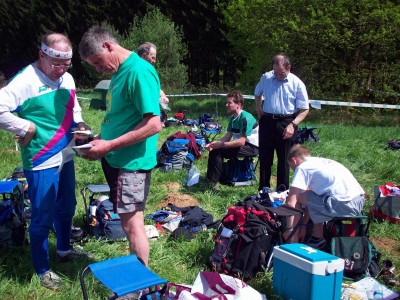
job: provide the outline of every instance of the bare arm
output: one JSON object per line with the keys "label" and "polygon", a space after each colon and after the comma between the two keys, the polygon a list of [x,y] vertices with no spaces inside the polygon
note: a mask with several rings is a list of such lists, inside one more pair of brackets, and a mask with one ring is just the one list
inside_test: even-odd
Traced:
{"label": "bare arm", "polygon": [[160,117],[155,115],[150,114],[146,114],[143,119],[134,129],[119,137],[115,139],[109,141],[98,139],[91,142],[93,147],[83,153],[85,153],[85,158],[94,159],[98,159],[104,157],[108,153],[112,151],[132,145],[140,142],[151,136],[160,132],[161,126]]}
{"label": "bare arm", "polygon": [[299,125],[305,118],[308,114],[309,113],[309,109],[300,109],[296,117],[293,121],[295,124]]}
{"label": "bare arm", "polygon": [[222,148],[224,142],[224,147],[226,147],[226,143],[231,140],[233,134],[230,132],[226,132],[226,133],[220,140],[212,142],[211,143],[206,145],[205,148],[209,151],[211,151],[215,149],[219,149]]}
{"label": "bare arm", "polygon": [[[286,205],[294,208],[301,209],[301,207],[302,203],[300,202],[301,196],[301,194],[305,192],[304,190],[294,187],[290,187],[288,196],[286,200]],[[286,225],[288,230],[284,234],[284,238],[286,239],[290,234],[294,225],[298,223],[300,216],[298,215],[294,215],[296,216],[290,216],[286,218]],[[298,231],[297,231],[292,238],[292,242],[297,242],[299,238]]]}

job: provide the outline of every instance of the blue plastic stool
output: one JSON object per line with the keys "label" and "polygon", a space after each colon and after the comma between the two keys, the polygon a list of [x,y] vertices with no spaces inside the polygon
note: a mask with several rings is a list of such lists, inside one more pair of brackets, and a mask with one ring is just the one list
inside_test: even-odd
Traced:
{"label": "blue plastic stool", "polygon": [[[80,281],[84,299],[87,300],[88,297],[84,279],[85,274],[90,270],[97,279],[105,286],[115,294],[108,299],[115,299],[124,295],[145,289],[149,289],[149,292],[140,299],[160,299],[166,288],[167,280],[158,276],[149,269],[140,261],[136,255],[131,255],[115,258],[99,262],[88,265],[82,272],[80,277]],[[160,290],[156,290],[159,285],[164,285]]]}

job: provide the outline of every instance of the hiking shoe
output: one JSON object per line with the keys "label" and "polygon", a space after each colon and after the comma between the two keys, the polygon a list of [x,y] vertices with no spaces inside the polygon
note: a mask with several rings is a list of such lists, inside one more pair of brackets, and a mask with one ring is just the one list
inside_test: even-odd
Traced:
{"label": "hiking shoe", "polygon": [[60,263],[67,262],[81,260],[89,260],[93,258],[92,254],[90,253],[85,253],[85,252],[73,249],[72,249],[65,255],[61,255],[58,253],[56,253],[56,259],[55,257],[56,262],[62,262]]}
{"label": "hiking shoe", "polygon": [[285,192],[287,189],[285,185],[284,184],[280,184],[277,188],[276,192],[278,193]]}
{"label": "hiking shoe", "polygon": [[308,242],[306,244],[311,247],[319,250],[323,250],[325,246],[326,240],[322,238],[317,238],[313,236],[308,240]]}
{"label": "hiking shoe", "polygon": [[53,272],[51,271],[49,271],[40,277],[40,284],[45,287],[51,290],[58,290],[62,288],[62,282],[60,278],[60,277]]}
{"label": "hiking shoe", "polygon": [[389,260],[385,260],[382,262],[382,266],[381,275],[386,285],[395,286],[400,286],[400,280],[399,276],[396,271],[394,264]]}
{"label": "hiking shoe", "polygon": [[219,182],[209,181],[208,183],[208,187],[213,190],[218,191],[221,189],[221,183]]}

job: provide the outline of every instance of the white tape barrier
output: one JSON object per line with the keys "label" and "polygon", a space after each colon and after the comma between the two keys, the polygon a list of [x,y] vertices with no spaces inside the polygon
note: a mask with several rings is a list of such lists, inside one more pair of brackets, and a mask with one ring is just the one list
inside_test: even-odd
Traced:
{"label": "white tape barrier", "polygon": [[[396,109],[400,109],[400,105],[379,104],[373,103],[367,103],[345,102],[338,101],[316,100],[309,100],[310,105],[314,108],[319,109],[321,109],[322,104],[323,105],[341,106],[354,107],[377,108]],[[226,94],[174,94],[172,95],[166,95],[169,97],[185,97],[202,96],[226,96]],[[244,95],[244,99],[251,99],[255,100],[253,95]]]}
{"label": "white tape barrier", "polygon": [[[321,105],[341,106],[354,107],[376,108],[395,109],[400,109],[400,105],[379,104],[373,103],[367,103],[345,102],[337,101],[317,100],[308,100],[311,106],[316,109],[321,109]],[[186,97],[207,96],[226,96],[226,94],[205,94],[199,93],[197,94],[178,94],[166,95],[169,97]],[[250,95],[244,95],[244,99],[253,99],[254,101],[254,96]],[[78,99],[91,100],[91,98],[78,97]]]}

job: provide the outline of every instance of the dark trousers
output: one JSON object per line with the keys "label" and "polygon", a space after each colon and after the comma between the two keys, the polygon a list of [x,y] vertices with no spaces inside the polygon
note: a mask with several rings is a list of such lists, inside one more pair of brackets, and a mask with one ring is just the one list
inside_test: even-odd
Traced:
{"label": "dark trousers", "polygon": [[229,159],[241,157],[252,157],[258,155],[258,148],[250,144],[245,144],[244,146],[235,148],[230,148],[216,149],[209,152],[208,164],[207,171],[207,179],[213,182],[218,182],[220,181],[223,169],[223,159]]}
{"label": "dark trousers", "polygon": [[283,139],[283,133],[285,128],[289,125],[293,118],[273,119],[269,116],[263,115],[259,121],[259,154],[260,170],[259,187],[260,191],[264,187],[271,187],[270,181],[271,179],[271,171],[274,159],[274,151],[276,151],[277,157],[277,190],[281,184],[287,188],[289,188],[289,179],[290,169],[287,163],[287,156],[290,149],[294,144],[296,134],[296,130],[291,139]]}

